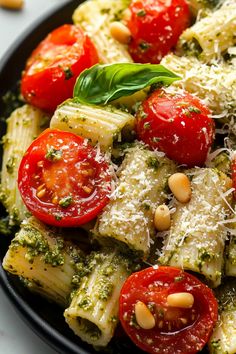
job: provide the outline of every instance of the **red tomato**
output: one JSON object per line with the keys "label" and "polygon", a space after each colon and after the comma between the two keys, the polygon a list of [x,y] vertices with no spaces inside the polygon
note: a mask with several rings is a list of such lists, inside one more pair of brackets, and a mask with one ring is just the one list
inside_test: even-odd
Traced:
{"label": "red tomato", "polygon": [[165,56],[177,43],[178,39],[181,34],[190,24],[190,12],[187,4],[185,0],[133,0],[130,5],[131,16],[127,23],[128,28],[130,29],[132,38],[129,47],[130,53],[135,62],[148,63],[159,63],[164,55]]}
{"label": "red tomato", "polygon": [[47,129],[31,144],[21,162],[18,175],[18,185],[23,200],[27,207],[34,216],[48,224],[65,227],[71,227],[80,225],[89,221],[96,217],[109,200],[108,196],[111,188],[111,178],[109,170],[109,166],[102,155],[97,153],[97,150],[91,146],[82,138],[72,133],[56,130]]}
{"label": "red tomato", "polygon": [[88,36],[84,34],[82,30],[79,26],[69,25],[63,25],[52,32],[45,38],[33,52],[27,62],[25,70],[22,77],[21,90],[22,94],[27,102],[37,107],[50,112],[54,111],[59,104],[73,95],[73,88],[77,77],[83,70],[97,63],[98,59],[97,51]]}
{"label": "red tomato", "polygon": [[167,93],[163,90],[156,91],[142,103],[137,113],[137,119],[136,128],[138,137],[153,149],[158,149],[166,153],[169,158],[174,160],[180,164],[185,164],[190,167],[203,165],[206,159],[208,151],[212,144],[214,137],[214,122],[212,118],[209,109],[203,105],[199,99],[186,92],[182,94],[173,94]]}
{"label": "red tomato", "polygon": [[[193,276],[179,269],[172,267],[162,267],[157,268],[151,267],[131,275],[127,280],[123,286],[120,297],[120,320],[127,334],[137,346],[149,353],[172,354],[193,354],[201,350],[208,340],[211,334],[213,327],[217,320],[217,302],[210,288],[209,288]],[[155,319],[155,326],[151,329],[143,329],[137,324],[135,313],[135,305],[138,301],[142,302],[148,307]],[[192,308],[171,307],[167,303],[167,295],[183,292],[191,293],[195,299]]]}

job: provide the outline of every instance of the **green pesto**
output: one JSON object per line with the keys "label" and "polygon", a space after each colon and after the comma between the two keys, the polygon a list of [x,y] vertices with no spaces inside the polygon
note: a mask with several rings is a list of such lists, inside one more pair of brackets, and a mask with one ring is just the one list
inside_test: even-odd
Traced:
{"label": "green pesto", "polygon": [[186,55],[195,56],[196,58],[200,58],[199,57],[202,52],[202,49],[200,45],[196,39],[194,37],[192,40],[187,42],[185,40],[182,44],[182,47]]}
{"label": "green pesto", "polygon": [[203,248],[199,250],[198,254],[198,258],[196,262],[199,269],[201,272],[201,270],[203,266],[206,262],[210,262],[217,257],[212,253],[210,253],[207,249]]}
{"label": "green pesto", "polygon": [[25,256],[29,263],[33,263],[35,257],[41,256],[45,264],[49,264],[53,266],[53,267],[60,266],[64,264],[64,256],[61,252],[63,248],[63,240],[60,238],[56,238],[55,246],[50,247],[47,241],[38,230],[33,227],[29,225],[25,225],[21,231],[13,240],[9,248],[14,251],[20,246],[21,246],[27,249]]}
{"label": "green pesto", "polygon": [[73,200],[72,196],[67,196],[63,198],[59,201],[59,205],[63,208],[66,208],[72,204]]}
{"label": "green pesto", "polygon": [[148,167],[154,169],[154,170],[158,170],[159,166],[160,168],[160,163],[158,159],[155,157],[149,156],[146,162],[146,163]]}
{"label": "green pesto", "polygon": [[138,11],[137,14],[138,17],[144,17],[146,15],[146,11],[143,9],[142,9]]}
{"label": "green pesto", "polygon": [[16,163],[17,158],[13,155],[11,155],[8,159],[6,165],[7,172],[10,174],[14,174],[13,173],[15,169]]}
{"label": "green pesto", "polygon": [[229,155],[225,152],[221,152],[223,153],[218,154],[211,162],[214,167],[215,168],[229,176],[231,175],[231,161]]}
{"label": "green pesto", "polygon": [[139,47],[142,52],[146,52],[151,46],[150,43],[143,41],[139,44]]}
{"label": "green pesto", "polygon": [[102,333],[100,329],[93,323],[90,321],[89,320],[78,317],[77,316],[77,320],[81,331],[82,330],[85,333],[90,336],[91,340],[95,341],[99,339],[101,337]]}
{"label": "green pesto", "polygon": [[57,149],[52,146],[49,146],[47,150],[47,152],[45,156],[46,159],[50,161],[54,161],[53,162],[61,160],[62,156],[62,150]]}
{"label": "green pesto", "polygon": [[189,106],[188,108],[189,112],[194,113],[200,114],[201,112],[202,111],[195,106]]}
{"label": "green pesto", "polygon": [[72,78],[73,77],[73,73],[70,67],[68,67],[64,69],[65,79],[66,80],[68,80]]}

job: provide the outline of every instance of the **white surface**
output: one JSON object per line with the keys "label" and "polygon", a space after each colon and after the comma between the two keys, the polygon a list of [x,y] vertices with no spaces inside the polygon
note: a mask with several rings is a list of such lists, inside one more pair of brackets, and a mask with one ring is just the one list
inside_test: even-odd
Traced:
{"label": "white surface", "polygon": [[[7,298],[0,288],[0,354],[6,353],[7,354],[55,354],[56,352],[50,348],[40,339],[23,323]],[[27,27],[43,14],[57,5],[69,0],[25,0],[25,6],[23,10],[18,12],[16,11],[11,11],[0,8],[0,59],[8,48]]]}

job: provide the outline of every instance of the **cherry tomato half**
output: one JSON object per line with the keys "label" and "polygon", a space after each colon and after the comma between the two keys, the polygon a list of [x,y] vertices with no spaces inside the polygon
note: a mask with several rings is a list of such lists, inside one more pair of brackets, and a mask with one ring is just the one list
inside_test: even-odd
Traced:
{"label": "cherry tomato half", "polygon": [[97,153],[97,150],[88,144],[86,140],[72,133],[56,130],[47,129],[31,144],[21,162],[18,175],[18,185],[23,201],[32,214],[39,219],[48,224],[65,227],[74,227],[85,223],[95,218],[102,209],[109,201],[109,195],[111,187],[111,176],[109,170],[109,166],[102,155]]}
{"label": "cherry tomato half", "polygon": [[129,45],[129,50],[131,55],[135,62],[148,63],[159,63],[164,55],[166,55],[177,43],[178,39],[181,34],[190,24],[190,12],[187,4],[185,0],[133,0],[129,7],[131,14],[131,18],[127,21],[127,25],[131,33],[131,41]]}
{"label": "cherry tomato half", "polygon": [[33,52],[27,62],[25,70],[22,77],[21,90],[22,94],[27,102],[37,107],[47,111],[52,112],[56,109],[57,105],[73,95],[73,88],[77,77],[83,70],[97,63],[98,59],[97,51],[88,36],[84,34],[81,27],[67,24],[60,27],[51,32],[38,46]]}
{"label": "cherry tomato half", "polygon": [[[151,354],[192,354],[196,353],[203,348],[210,336],[214,325],[217,320],[218,305],[211,289],[206,286],[193,276],[177,268],[161,266],[162,267],[151,267],[131,275],[126,281],[121,291],[120,300],[120,320],[127,334],[137,346]],[[139,301],[143,302],[149,309],[155,320],[155,324],[153,328],[149,329],[144,329],[140,327],[136,320],[135,305]],[[192,294],[194,301],[192,307],[187,308],[179,307],[171,307],[168,303],[167,299],[170,294],[181,293],[187,293]]]}
{"label": "cherry tomato half", "polygon": [[179,94],[169,94],[162,89],[155,92],[141,104],[136,116],[137,120],[136,128],[138,137],[153,149],[158,149],[166,153],[169,158],[174,160],[180,164],[185,164],[190,167],[203,165],[206,159],[208,151],[212,144],[214,137],[215,125],[208,108],[203,105],[199,99],[186,92]]}

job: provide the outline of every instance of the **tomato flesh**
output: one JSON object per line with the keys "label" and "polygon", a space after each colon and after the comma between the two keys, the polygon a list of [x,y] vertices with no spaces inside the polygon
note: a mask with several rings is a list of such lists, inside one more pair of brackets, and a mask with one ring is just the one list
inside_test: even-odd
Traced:
{"label": "tomato flesh", "polygon": [[18,181],[19,188],[24,202],[33,215],[48,224],[59,226],[77,226],[87,222],[96,217],[109,200],[109,196],[111,185],[111,178],[109,170],[109,166],[102,155],[98,159],[96,149],[92,147],[82,138],[71,133],[55,130],[48,129],[35,140],[28,149],[22,160],[19,170]]}
{"label": "tomato flesh", "polygon": [[129,50],[131,55],[135,62],[148,63],[159,63],[164,56],[175,46],[180,35],[190,24],[190,12],[187,4],[185,0],[133,0],[129,7],[131,14],[131,16],[127,23],[127,25],[131,32],[132,39],[129,45]]}
{"label": "tomato flesh", "polygon": [[85,35],[79,26],[69,25],[63,25],[52,32],[43,40],[33,52],[27,62],[25,70],[22,77],[21,90],[22,94],[27,102],[37,107],[50,112],[54,111],[58,105],[68,98],[72,97],[74,84],[79,74],[85,69],[99,62],[97,52],[93,44],[87,35]]}
{"label": "tomato flesh", "polygon": [[162,89],[155,92],[141,104],[140,108],[136,116],[137,120],[136,129],[138,137],[153,149],[157,149],[166,153],[167,157],[174,160],[180,164],[184,164],[190,167],[203,165],[214,138],[215,127],[213,119],[211,117],[211,113],[207,107],[203,105],[199,99],[192,95],[186,92],[179,94],[169,94]]}
{"label": "tomato flesh", "polygon": [[[131,275],[124,284],[120,296],[120,319],[124,329],[128,335],[136,345],[145,351],[152,354],[156,353],[165,354],[191,354],[196,353],[203,348],[210,336],[214,325],[217,320],[217,316],[218,305],[211,289],[206,286],[193,276],[177,268],[161,266],[162,267],[151,267]],[[151,329],[144,329],[139,326],[136,320],[135,311],[135,304],[140,300],[148,307],[155,319],[155,327]],[[194,298],[194,305],[190,308],[170,307],[167,303],[167,295],[181,292],[187,292],[192,294]]]}

